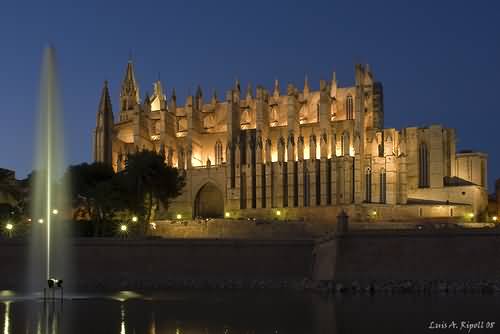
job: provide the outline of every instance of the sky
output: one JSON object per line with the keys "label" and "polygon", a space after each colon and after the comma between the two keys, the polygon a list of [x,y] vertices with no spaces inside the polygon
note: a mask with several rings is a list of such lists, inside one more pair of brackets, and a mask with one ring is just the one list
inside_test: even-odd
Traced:
{"label": "sky", "polygon": [[56,47],[64,117],[66,157],[68,165],[92,161],[92,136],[100,94],[104,80],[108,80],[116,119],[120,85],[130,53],[133,59],[142,97],[152,90],[152,84],[159,76],[169,96],[174,86],[180,103],[200,84],[207,98],[215,88],[221,97],[239,79],[244,89],[250,83],[271,88],[276,77],[284,89],[289,81],[302,88],[306,73],[312,88],[318,89],[320,79],[330,79],[335,70],[341,87],[354,83],[354,63],[370,64],[377,80],[384,84],[385,128],[439,124],[457,129],[458,148],[482,151],[489,155],[488,174],[490,190],[495,179],[500,177],[499,125],[500,67],[500,1],[404,1],[293,1],[235,1],[131,1],[127,0],[47,1],[21,1],[1,0],[0,8],[0,167],[15,170],[18,178],[23,177],[32,170],[41,65],[44,47],[49,43]]}

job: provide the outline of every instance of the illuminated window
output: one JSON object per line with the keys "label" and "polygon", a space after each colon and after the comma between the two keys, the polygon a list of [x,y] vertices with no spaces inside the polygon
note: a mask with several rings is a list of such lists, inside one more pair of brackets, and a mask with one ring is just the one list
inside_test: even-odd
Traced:
{"label": "illuminated window", "polygon": [[222,164],[223,160],[223,149],[222,144],[220,140],[217,140],[214,150],[215,150],[215,164],[218,165]]}
{"label": "illuminated window", "polygon": [[350,151],[349,133],[346,131],[342,134],[341,139],[341,156],[348,155],[349,155]]}
{"label": "illuminated window", "polygon": [[353,118],[353,99],[351,95],[348,95],[346,101],[346,119],[348,120],[352,120]]}
{"label": "illuminated window", "polygon": [[367,168],[365,174],[365,190],[366,188],[365,197],[365,201],[369,203],[372,201],[372,186],[371,188],[372,176],[371,169],[369,168]]}
{"label": "illuminated window", "polygon": [[429,187],[429,157],[427,145],[425,143],[421,143],[419,147],[419,186],[420,188],[424,188]]}
{"label": "illuminated window", "polygon": [[380,203],[386,203],[386,172],[384,168],[382,168],[380,174]]}
{"label": "illuminated window", "polygon": [[278,111],[277,106],[273,106],[271,110],[270,121],[270,126],[273,127],[277,126],[278,124]]}

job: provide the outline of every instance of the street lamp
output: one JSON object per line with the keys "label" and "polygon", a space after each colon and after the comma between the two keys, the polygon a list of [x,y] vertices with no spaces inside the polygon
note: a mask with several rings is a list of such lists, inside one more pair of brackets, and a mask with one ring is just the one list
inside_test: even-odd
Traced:
{"label": "street lamp", "polygon": [[126,233],[128,229],[127,225],[123,224],[120,226],[120,231],[124,233]]}
{"label": "street lamp", "polygon": [[14,227],[12,223],[7,223],[5,226],[7,233],[9,237],[12,237],[12,232]]}
{"label": "street lamp", "polygon": [[133,216],[132,218],[132,222],[137,222],[138,221],[138,217],[137,216]]}
{"label": "street lamp", "polygon": [[52,212],[53,215],[57,215],[59,213],[58,209],[53,209]]}

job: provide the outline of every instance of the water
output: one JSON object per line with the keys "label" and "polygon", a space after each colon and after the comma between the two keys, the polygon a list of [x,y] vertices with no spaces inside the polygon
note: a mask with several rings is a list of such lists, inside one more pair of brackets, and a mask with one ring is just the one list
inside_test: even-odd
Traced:
{"label": "water", "polygon": [[64,279],[68,278],[69,251],[67,234],[68,224],[63,223],[70,213],[65,179],[61,178],[64,173],[64,152],[62,124],[62,112],[60,100],[55,51],[52,47],[46,47],[44,54],[41,77],[38,128],[36,151],[34,184],[31,201],[32,233],[29,266],[30,273],[28,285],[29,291],[41,291],[47,283],[47,279],[52,278]]}
{"label": "water", "polygon": [[467,325],[479,321],[496,323],[492,329],[473,329],[469,333],[498,333],[500,321],[499,307],[500,303],[498,296],[414,296],[410,295],[388,296],[380,295],[362,296],[323,297],[315,294],[256,290],[252,291],[181,291],[146,293],[126,291],[102,294],[72,295],[62,302],[47,303],[13,293],[0,292],[0,329],[5,334],[29,333],[74,334],[102,333],[113,334],[261,334],[324,334],[347,333],[353,334],[380,333],[468,333],[467,329],[430,329],[431,321],[442,324],[455,321],[459,327],[463,320]]}

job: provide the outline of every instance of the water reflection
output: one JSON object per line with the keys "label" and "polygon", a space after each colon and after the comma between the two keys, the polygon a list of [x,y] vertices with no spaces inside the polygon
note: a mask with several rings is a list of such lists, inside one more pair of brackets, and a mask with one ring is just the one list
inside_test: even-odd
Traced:
{"label": "water reflection", "polygon": [[11,302],[9,301],[5,301],[7,302],[4,302],[5,307],[4,316],[4,327],[3,334],[10,334],[10,306]]}
{"label": "water reflection", "polygon": [[481,319],[500,322],[500,316],[496,312],[500,307],[500,299],[496,296],[367,296],[348,296],[327,298],[315,295],[291,293],[277,293],[265,291],[247,293],[233,292],[229,293],[215,292],[170,292],[148,298],[132,298],[119,302],[115,294],[95,296],[88,298],[68,298],[63,302],[45,302],[39,299],[31,299],[18,297],[0,302],[4,307],[3,334],[80,334],[99,333],[122,334],[146,333],[197,334],[304,334],[369,333],[378,328],[377,332],[394,333],[427,333],[428,321],[439,315],[439,319],[471,321]]}
{"label": "water reflection", "polygon": [[156,334],[156,327],[155,314],[156,313],[152,312],[151,317],[151,321],[149,330],[149,334]]}
{"label": "water reflection", "polygon": [[126,334],[125,321],[125,307],[123,301],[120,305],[121,312],[121,321],[120,334]]}
{"label": "water reflection", "polygon": [[[39,304],[41,304],[42,311],[39,317],[39,325],[37,325],[37,333],[44,334],[59,334],[62,320],[63,303],[59,301],[53,301],[45,300]],[[43,326],[41,325],[43,322]]]}

